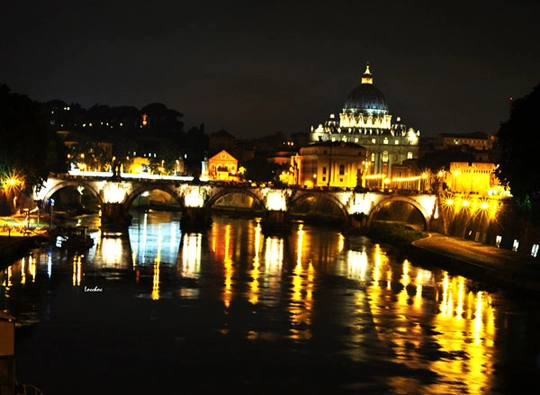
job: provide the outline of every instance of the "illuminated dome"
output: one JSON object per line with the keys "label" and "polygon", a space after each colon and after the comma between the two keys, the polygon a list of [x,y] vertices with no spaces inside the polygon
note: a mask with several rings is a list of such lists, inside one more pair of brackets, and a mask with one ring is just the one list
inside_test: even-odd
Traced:
{"label": "illuminated dome", "polygon": [[373,85],[370,69],[368,64],[362,78],[362,84],[355,88],[349,95],[343,107],[343,111],[349,113],[360,113],[383,114],[388,114],[388,106],[385,98],[381,91]]}

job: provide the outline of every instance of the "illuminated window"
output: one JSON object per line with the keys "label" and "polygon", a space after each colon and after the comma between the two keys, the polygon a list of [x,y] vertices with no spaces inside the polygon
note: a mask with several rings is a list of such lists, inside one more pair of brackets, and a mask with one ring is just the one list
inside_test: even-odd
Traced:
{"label": "illuminated window", "polygon": [[388,151],[384,151],[382,154],[382,162],[388,162]]}
{"label": "illuminated window", "polygon": [[372,141],[373,144],[376,144],[376,139],[373,138]]}
{"label": "illuminated window", "polygon": [[538,252],[539,248],[539,245],[538,244],[534,244],[532,247],[531,254],[533,257],[537,257]]}
{"label": "illuminated window", "polygon": [[388,144],[389,143],[387,138],[386,137],[383,141],[383,144]]}
{"label": "illuminated window", "polygon": [[407,159],[413,159],[413,153],[411,152],[407,152]]}
{"label": "illuminated window", "polygon": [[517,252],[519,247],[519,240],[515,239],[514,240],[512,250],[512,251]]}
{"label": "illuminated window", "polygon": [[399,145],[399,141],[397,138],[395,141],[395,145]]}

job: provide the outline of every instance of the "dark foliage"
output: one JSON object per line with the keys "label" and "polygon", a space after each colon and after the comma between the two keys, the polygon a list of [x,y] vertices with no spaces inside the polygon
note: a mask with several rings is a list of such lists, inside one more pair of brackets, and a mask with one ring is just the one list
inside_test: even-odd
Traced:
{"label": "dark foliage", "polygon": [[12,93],[9,87],[2,84],[0,88],[0,133],[2,140],[0,147],[0,165],[3,175],[15,175],[24,181],[24,188],[27,192],[43,184],[51,171],[66,171],[66,150],[47,120],[43,106],[39,103],[22,94]]}
{"label": "dark foliage", "polygon": [[537,167],[538,148],[540,144],[540,129],[538,121],[538,114],[540,114],[540,84],[535,87],[531,93],[512,102],[509,120],[502,123],[497,135],[497,141],[499,156],[497,175],[502,184],[508,186],[519,208],[519,212],[527,217],[535,223],[540,223],[540,178],[530,172]]}

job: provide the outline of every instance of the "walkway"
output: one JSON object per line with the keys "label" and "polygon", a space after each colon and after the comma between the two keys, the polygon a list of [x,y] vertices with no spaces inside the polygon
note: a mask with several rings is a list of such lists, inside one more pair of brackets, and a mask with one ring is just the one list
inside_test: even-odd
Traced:
{"label": "walkway", "polygon": [[435,233],[430,233],[429,237],[413,242],[413,254],[427,258],[433,261],[433,253],[440,257],[434,262],[433,266],[445,267],[460,274],[498,286],[503,287],[513,292],[538,293],[540,296],[540,258],[521,252],[517,252],[486,245],[476,242]]}

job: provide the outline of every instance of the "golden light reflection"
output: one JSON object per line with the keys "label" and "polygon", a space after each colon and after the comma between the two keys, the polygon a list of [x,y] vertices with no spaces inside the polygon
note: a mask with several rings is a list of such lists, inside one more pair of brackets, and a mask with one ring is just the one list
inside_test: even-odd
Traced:
{"label": "golden light reflection", "polygon": [[123,249],[122,242],[120,238],[115,238],[105,237],[101,238],[99,251],[101,256],[101,261],[105,267],[116,267],[123,262],[122,255],[123,257]]}
{"label": "golden light reflection", "polygon": [[161,228],[157,228],[159,232],[157,238],[157,247],[156,251],[157,251],[153,266],[154,274],[153,272],[152,291],[151,296],[152,300],[160,300],[160,274],[161,254],[162,240],[163,236],[161,233]]}
{"label": "golden light reflection", "polygon": [[[265,237],[264,254],[264,264],[263,262],[264,271],[262,277],[262,286],[265,292],[276,293],[280,292],[281,286],[281,277],[283,261],[283,256],[284,242],[282,238],[272,236],[272,237]],[[268,304],[273,305],[279,303],[278,298],[270,297],[266,300]]]}
{"label": "golden light reflection", "polygon": [[192,233],[183,235],[182,250],[182,262],[180,270],[180,274],[184,277],[191,278],[197,278],[200,273],[202,246],[202,234],[198,233]]}
{"label": "golden light reflection", "polygon": [[338,237],[339,237],[338,242],[338,252],[342,252],[344,248],[345,244],[345,236],[342,236],[344,235],[340,233]]}
{"label": "golden light reflection", "polygon": [[265,263],[266,273],[277,274],[281,273],[282,266],[283,262],[283,252],[284,244],[282,238],[272,237],[266,238],[265,253]]}
{"label": "golden light reflection", "polygon": [[151,296],[152,300],[159,300],[160,298],[160,263],[159,259],[156,259],[153,266],[153,272],[152,291]]}
{"label": "golden light reflection", "polygon": [[291,301],[288,306],[291,321],[290,338],[296,341],[308,340],[313,336],[310,328],[312,323],[313,297],[314,288],[315,272],[311,259],[305,264],[303,261],[303,253],[305,248],[309,248],[304,244],[304,238],[305,232],[301,223],[297,233],[296,254],[297,260],[291,278]]}
{"label": "golden light reflection", "polygon": [[368,259],[367,255],[365,251],[358,251],[348,250],[347,255],[348,278],[360,281],[366,281],[366,273],[368,266]]}
{"label": "golden light reflection", "polygon": [[7,270],[7,288],[9,288],[13,286],[12,277],[13,275],[11,265]]}
{"label": "golden light reflection", "polygon": [[223,259],[224,269],[224,290],[223,301],[227,309],[229,308],[232,297],[233,273],[234,275],[233,266],[231,240],[231,225],[227,224],[225,227],[224,244],[223,249],[224,255]]}
{"label": "golden light reflection", "polygon": [[21,284],[25,284],[26,282],[26,259],[24,258],[22,259],[21,260]]}
{"label": "golden light reflection", "polygon": [[[446,292],[450,295],[446,300],[457,299],[455,311],[451,311],[448,303],[444,314],[437,315],[435,320],[436,328],[441,334],[439,338],[439,344],[442,352],[462,354],[464,357],[434,361],[434,370],[446,376],[451,374],[467,385],[466,393],[480,393],[489,386],[494,369],[490,351],[494,344],[495,334],[495,312],[490,299],[485,297],[483,292],[474,293],[466,290],[464,279],[460,277],[459,280],[447,281],[448,288]],[[473,342],[463,341],[470,336],[474,338]]]}
{"label": "golden light reflection", "polygon": [[403,263],[403,271],[402,275],[401,282],[404,287],[408,286],[410,282],[409,271],[409,261],[407,260],[406,259]]}
{"label": "golden light reflection", "polygon": [[82,273],[82,256],[77,254],[73,256],[73,273],[72,280],[73,286],[79,286],[81,285]]}
{"label": "golden light reflection", "polygon": [[[428,370],[436,372],[447,379],[433,387],[434,393],[451,393],[447,386],[451,382],[463,383],[465,393],[479,393],[488,388],[493,377],[492,347],[495,343],[495,311],[487,293],[467,291],[466,279],[443,272],[441,278],[437,281],[432,272],[415,267],[405,260],[403,264],[403,274],[394,280],[389,276],[390,268],[378,262],[375,254],[373,273],[374,281],[380,276],[388,278],[388,282],[399,283],[404,287],[389,287],[385,289],[375,281],[369,289],[369,302],[375,325],[386,329],[390,322],[394,330],[379,332],[379,340],[386,343],[405,365],[411,368]],[[437,352],[430,358],[424,358],[429,349],[424,349],[425,331],[421,324],[426,303],[435,303],[438,312],[428,326],[434,332],[433,339],[436,343]],[[399,378],[390,382],[390,386],[399,386],[399,392],[417,384],[413,380]],[[427,287],[435,289],[433,294],[425,293]],[[452,356],[449,358],[436,357],[440,354]]]}
{"label": "golden light reflection", "polygon": [[251,272],[252,281],[250,283],[250,291],[248,296],[250,303],[254,305],[258,303],[259,299],[260,289],[260,278],[261,274],[260,269],[260,255],[262,234],[262,230],[261,226],[258,221],[254,229],[254,249],[253,268]]}

